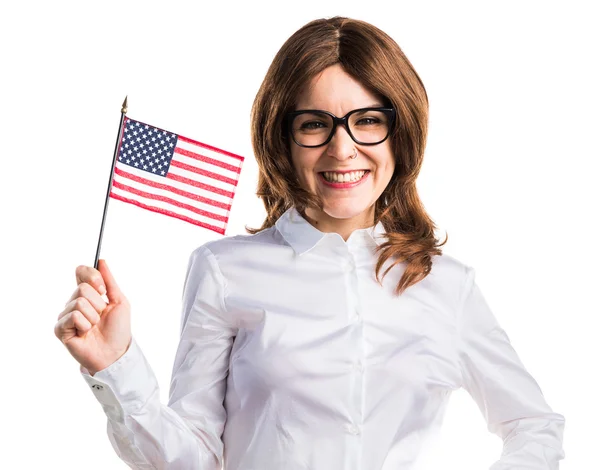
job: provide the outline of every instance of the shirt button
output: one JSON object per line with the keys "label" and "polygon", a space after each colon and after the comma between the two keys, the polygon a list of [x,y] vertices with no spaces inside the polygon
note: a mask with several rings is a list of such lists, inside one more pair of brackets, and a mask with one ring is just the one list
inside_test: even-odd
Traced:
{"label": "shirt button", "polygon": [[356,435],[360,434],[360,430],[359,427],[353,424],[348,424],[350,425],[346,425],[346,427],[347,431],[351,434]]}
{"label": "shirt button", "polygon": [[348,261],[345,266],[344,268],[346,272],[352,272],[354,268],[354,265],[352,261]]}
{"label": "shirt button", "polygon": [[362,372],[364,371],[364,367],[361,361],[359,361],[354,364],[355,371],[363,373]]}

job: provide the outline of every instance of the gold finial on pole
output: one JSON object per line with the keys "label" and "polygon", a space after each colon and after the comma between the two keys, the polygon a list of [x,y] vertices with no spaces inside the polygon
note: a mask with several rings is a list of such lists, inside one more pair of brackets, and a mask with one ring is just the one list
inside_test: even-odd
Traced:
{"label": "gold finial on pole", "polygon": [[122,105],[122,110],[120,111],[124,114],[127,113],[127,96],[126,96],[124,101]]}

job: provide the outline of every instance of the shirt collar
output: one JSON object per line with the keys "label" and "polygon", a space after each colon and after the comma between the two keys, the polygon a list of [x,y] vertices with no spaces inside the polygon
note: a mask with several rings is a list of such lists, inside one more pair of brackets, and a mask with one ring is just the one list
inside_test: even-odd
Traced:
{"label": "shirt collar", "polygon": [[[313,226],[292,206],[282,214],[275,224],[275,226],[282,236],[295,251],[299,256],[311,249],[326,236],[340,236],[336,233],[328,233],[322,232]],[[354,230],[351,235],[352,239],[361,237],[360,240],[364,240],[366,244],[373,245],[379,245],[386,240],[386,231],[381,221],[377,225],[367,228]]]}

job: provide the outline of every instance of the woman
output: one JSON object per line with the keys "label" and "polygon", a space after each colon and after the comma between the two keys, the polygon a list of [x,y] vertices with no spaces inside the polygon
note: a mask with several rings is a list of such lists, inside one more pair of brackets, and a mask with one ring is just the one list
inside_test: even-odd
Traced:
{"label": "woman", "polygon": [[493,468],[556,469],[564,454],[561,444],[565,418],[549,408],[536,382],[525,369],[476,285],[474,269],[440,252],[432,223],[420,203],[415,184],[424,156],[429,105],[423,84],[400,48],[388,35],[368,23],[339,17],[309,22],[288,39],[276,56],[255,99],[252,116],[252,140],[260,171],[258,190],[268,213],[261,229],[247,229],[251,235],[228,236],[202,245],[191,254],[184,289],[181,336],[175,359],[168,406],[160,403],[157,380],[130,331],[130,307],[103,259],[98,270],[80,265],[76,270],[78,286],[56,324],[55,333],[81,365],[81,371],[107,414],[109,439],[120,458],[133,468],[258,470],[408,469],[415,463],[423,437],[439,423],[451,392],[464,386],[480,408],[490,429],[504,440],[503,454]]}

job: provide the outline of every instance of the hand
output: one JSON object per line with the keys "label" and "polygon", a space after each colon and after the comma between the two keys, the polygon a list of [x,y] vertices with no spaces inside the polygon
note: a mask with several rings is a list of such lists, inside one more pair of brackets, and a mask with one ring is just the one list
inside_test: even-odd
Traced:
{"label": "hand", "polygon": [[[118,360],[127,350],[131,341],[130,303],[119,288],[104,259],[98,259],[98,270],[92,267],[81,265],[76,268],[77,287],[58,318],[53,331],[75,359],[93,375]],[[108,303],[101,297],[106,293]]]}

